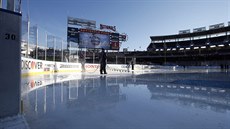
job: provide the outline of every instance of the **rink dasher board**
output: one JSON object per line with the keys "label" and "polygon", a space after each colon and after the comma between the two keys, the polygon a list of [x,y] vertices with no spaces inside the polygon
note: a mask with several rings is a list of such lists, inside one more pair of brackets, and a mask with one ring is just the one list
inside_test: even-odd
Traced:
{"label": "rink dasher board", "polygon": [[[21,60],[21,74],[23,77],[36,75],[45,74],[55,73],[64,72],[76,72],[80,73],[82,70],[82,65],[83,64],[79,63],[61,62],[47,61],[35,59],[28,58],[22,57]],[[89,72],[95,72],[98,70],[100,65],[98,64],[89,64],[87,62],[84,66],[86,71]]]}
{"label": "rink dasher board", "polygon": [[[35,59],[28,58],[22,57],[21,60],[21,74],[23,77],[26,76],[31,76],[35,75],[46,74],[64,72],[82,72],[82,65],[81,63],[77,63],[61,62],[47,61]],[[122,71],[126,71],[131,70],[131,67],[125,64],[108,64],[107,66],[107,70],[111,70],[117,72]],[[98,72],[100,69],[100,64],[94,64],[86,63],[85,65],[84,63],[85,71],[88,72]],[[136,65],[135,69],[138,70],[144,67],[142,66]]]}
{"label": "rink dasher board", "polygon": [[[27,76],[43,74],[47,74],[57,72],[81,72],[82,70],[82,65],[83,64],[79,63],[59,62],[49,61],[40,60],[28,58],[22,57],[21,60],[21,75],[23,76]],[[99,71],[100,64],[93,64],[87,63],[84,65],[86,73],[87,72],[95,72]],[[124,70],[128,70],[127,69],[125,65],[117,65],[110,64],[108,65],[109,69]]]}
{"label": "rink dasher board", "polygon": [[76,63],[60,62],[48,61],[33,59],[22,57],[21,60],[21,75],[24,76],[29,76],[43,74],[47,74],[57,72],[81,72],[81,65],[80,63]]}

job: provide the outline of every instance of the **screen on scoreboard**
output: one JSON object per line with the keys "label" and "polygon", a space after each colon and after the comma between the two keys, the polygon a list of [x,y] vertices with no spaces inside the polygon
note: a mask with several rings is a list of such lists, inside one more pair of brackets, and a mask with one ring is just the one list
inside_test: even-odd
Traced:
{"label": "screen on scoreboard", "polygon": [[80,32],[79,35],[79,48],[99,48],[110,49],[110,36],[106,34],[95,33],[85,32]]}
{"label": "screen on scoreboard", "polygon": [[79,37],[78,32],[78,28],[70,27],[68,27],[67,30],[67,41],[70,42],[78,43],[78,39]]}

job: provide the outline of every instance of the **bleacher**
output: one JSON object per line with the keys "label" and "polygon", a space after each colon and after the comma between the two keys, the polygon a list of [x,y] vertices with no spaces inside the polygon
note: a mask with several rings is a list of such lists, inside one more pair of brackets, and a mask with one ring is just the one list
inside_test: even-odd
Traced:
{"label": "bleacher", "polygon": [[221,24],[216,24],[216,25],[212,25],[209,30],[197,31],[196,31],[192,33],[187,33],[171,35],[161,36],[151,36],[151,44],[148,46],[147,51],[151,53],[152,56],[187,56],[206,55],[230,53],[230,26],[217,26]]}
{"label": "bleacher", "polygon": [[208,41],[206,40],[208,39],[199,39],[197,40],[192,40],[193,45],[194,47],[198,47],[205,46]]}
{"label": "bleacher", "polygon": [[177,43],[175,42],[168,42],[167,44],[166,42],[166,47],[170,49],[177,48]]}

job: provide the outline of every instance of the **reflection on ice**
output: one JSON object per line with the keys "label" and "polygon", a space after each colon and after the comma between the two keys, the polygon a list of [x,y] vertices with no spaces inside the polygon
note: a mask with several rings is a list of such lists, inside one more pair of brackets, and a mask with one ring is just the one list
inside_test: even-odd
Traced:
{"label": "reflection on ice", "polygon": [[24,109],[27,120],[31,128],[99,128],[103,128],[107,129],[112,128],[175,128],[179,129],[190,128],[230,128],[230,86],[229,75],[224,73],[192,73],[150,74],[146,74],[134,75],[136,74],[122,76],[120,75],[110,75],[102,76],[96,75],[92,76],[88,75],[68,74],[47,75],[38,77],[26,78],[22,80],[23,87],[22,87],[25,109]]}
{"label": "reflection on ice", "polygon": [[154,86],[150,85],[152,86],[148,86],[148,88],[152,94],[151,99],[156,99],[160,100],[165,99],[173,101],[176,101],[176,103],[184,104],[188,105],[189,104],[191,106],[196,105],[197,108],[201,107],[202,108],[206,107],[206,109],[208,108],[215,109],[215,111],[219,111],[224,112],[230,111],[230,89],[214,88],[199,87],[193,86],[194,87],[188,86],[180,86],[172,85],[174,86],[166,85],[168,86],[160,85],[162,86],[156,85]]}
{"label": "reflection on ice", "polygon": [[67,101],[67,105],[68,107],[79,108],[89,109],[90,110],[92,108],[101,108],[112,107],[112,106],[120,101],[125,100],[125,95],[121,93],[120,88],[118,84],[110,85],[108,86],[106,81],[107,81],[106,77],[101,77],[97,80],[95,79],[83,80],[75,82],[74,84],[78,84],[76,86],[72,85],[70,85],[74,83],[71,81],[69,81],[70,84],[67,91],[67,97],[68,95]]}
{"label": "reflection on ice", "polygon": [[[74,78],[68,76],[58,75],[49,76],[45,76],[45,80],[43,77],[25,79],[22,81],[24,85],[22,89],[23,93],[24,100],[27,106],[27,102],[34,105],[34,111],[37,112],[38,104],[43,104],[43,112],[45,113],[47,109],[47,104],[52,105],[53,109],[57,107],[58,104],[64,104],[68,107],[79,107],[90,108],[101,105],[102,106],[106,105],[111,105],[120,101],[125,100],[125,95],[121,93],[119,85],[116,81],[108,84],[106,76],[97,76],[93,78],[87,78],[83,76],[75,78],[74,80],[70,80]],[[90,106],[87,104],[96,104]],[[69,78],[71,79],[64,79],[64,77]],[[94,103],[88,103],[90,102],[96,102]],[[60,79],[63,81],[61,83]],[[54,80],[52,84],[52,80]],[[72,76],[74,75],[69,75]]]}

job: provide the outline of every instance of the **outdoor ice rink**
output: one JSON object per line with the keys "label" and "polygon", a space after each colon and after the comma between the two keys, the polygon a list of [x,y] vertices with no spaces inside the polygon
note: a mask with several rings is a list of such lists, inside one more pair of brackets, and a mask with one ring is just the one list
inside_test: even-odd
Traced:
{"label": "outdoor ice rink", "polygon": [[150,72],[128,73],[110,72],[106,75],[100,76],[99,72],[92,73],[60,74],[54,74],[30,77],[22,79],[22,97],[24,105],[23,108],[26,120],[31,129],[230,129],[230,76],[229,72],[218,70],[209,69],[199,70],[183,70],[169,71],[156,70]]}

